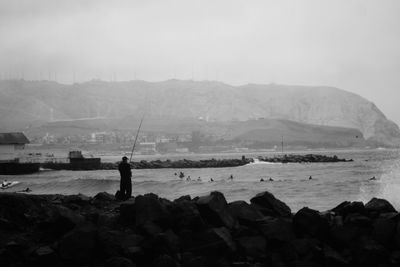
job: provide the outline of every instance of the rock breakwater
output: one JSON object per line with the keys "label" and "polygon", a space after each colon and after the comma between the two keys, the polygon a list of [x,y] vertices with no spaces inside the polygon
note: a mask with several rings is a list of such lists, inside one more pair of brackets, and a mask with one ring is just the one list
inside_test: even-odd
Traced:
{"label": "rock breakwater", "polygon": [[331,156],[312,154],[302,155],[291,154],[287,155],[278,156],[270,157],[259,157],[257,158],[261,161],[276,163],[324,163],[345,162],[350,162],[354,160],[350,159],[348,160],[346,159],[339,158],[335,155]]}
{"label": "rock breakwater", "polygon": [[383,199],[373,198],[367,203],[346,201],[327,211],[322,212],[305,207],[293,214],[288,206],[268,192],[257,194],[249,203],[242,201],[227,202],[223,194],[215,191],[206,196],[198,197],[183,196],[173,201],[159,197],[152,193],[141,195],[124,202],[117,202],[112,194],[100,193],[93,197],[81,195],[34,195],[11,193],[0,193],[0,266],[188,266],[400,266],[400,215],[389,202]]}

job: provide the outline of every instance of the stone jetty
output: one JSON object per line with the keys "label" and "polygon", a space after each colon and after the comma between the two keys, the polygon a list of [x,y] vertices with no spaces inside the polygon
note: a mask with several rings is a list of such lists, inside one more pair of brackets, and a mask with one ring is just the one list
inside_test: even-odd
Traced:
{"label": "stone jetty", "polygon": [[[185,159],[172,161],[170,160],[161,161],[163,160],[157,160],[149,161],[143,160],[136,162],[131,162],[131,167],[134,169],[148,169],[171,168],[181,169],[184,168],[212,168],[235,167],[242,166],[253,162],[253,158],[247,158],[243,157],[240,159],[215,159],[195,160],[191,160]],[[101,169],[118,169],[118,163],[101,163]]]}
{"label": "stone jetty", "polygon": [[231,266],[241,267],[282,266],[400,266],[400,215],[389,202],[383,199],[373,198],[367,203],[346,201],[327,211],[322,212],[305,207],[294,213],[287,205],[268,192],[263,192],[251,198],[250,203],[243,201],[227,202],[223,194],[219,192],[212,192],[208,195],[199,197],[184,196],[172,201],[151,193],[137,196],[124,202],[117,202],[112,194],[100,193],[93,197],[81,195],[35,195],[12,193],[0,193],[0,266],[105,266],[109,267],[132,266],[182,267]]}
{"label": "stone jetty", "polygon": [[348,160],[346,159],[338,158],[336,155],[332,156],[321,155],[315,154],[299,155],[293,154],[289,154],[287,155],[276,156],[270,157],[259,157],[257,158],[261,161],[276,163],[325,163],[346,162],[351,162],[354,160],[350,159]]}

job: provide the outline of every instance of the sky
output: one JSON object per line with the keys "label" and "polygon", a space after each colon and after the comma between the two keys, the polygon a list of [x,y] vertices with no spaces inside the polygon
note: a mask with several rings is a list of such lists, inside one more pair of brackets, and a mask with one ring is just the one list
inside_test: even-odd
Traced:
{"label": "sky", "polygon": [[337,87],[360,95],[375,103],[387,117],[400,125],[400,108],[397,101],[400,97],[400,0],[280,0],[272,1],[204,0],[200,1],[182,0],[120,0],[107,1],[103,0],[0,0],[0,79],[21,78],[28,80],[49,79],[64,83],[81,82],[93,79],[122,81],[138,79],[150,81],[160,81],[170,79],[216,80],[234,85],[253,83],[270,83],[300,85],[324,85]]}

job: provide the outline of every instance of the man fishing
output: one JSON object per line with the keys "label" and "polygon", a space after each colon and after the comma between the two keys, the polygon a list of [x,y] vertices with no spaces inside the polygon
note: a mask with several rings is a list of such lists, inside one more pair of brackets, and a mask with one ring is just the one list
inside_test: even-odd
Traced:
{"label": "man fishing", "polygon": [[122,200],[126,200],[130,198],[132,194],[132,183],[131,179],[132,175],[130,163],[132,160],[133,153],[136,145],[137,140],[142,124],[144,118],[144,114],[141,120],[136,134],[129,161],[128,163],[128,159],[125,155],[122,159],[122,162],[120,163],[118,167],[120,174],[121,179],[120,182],[120,191],[116,193],[116,198]]}
{"label": "man fishing", "polygon": [[120,189],[119,196],[118,198],[122,200],[126,200],[130,198],[132,193],[132,184],[131,179],[132,175],[130,163],[129,165],[128,161],[128,157],[124,156],[121,163],[120,163],[118,167],[120,174],[121,179],[120,182]]}

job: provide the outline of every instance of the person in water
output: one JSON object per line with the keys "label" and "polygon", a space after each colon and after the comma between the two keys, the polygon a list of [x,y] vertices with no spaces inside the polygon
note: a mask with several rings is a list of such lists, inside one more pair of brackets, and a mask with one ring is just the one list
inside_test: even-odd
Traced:
{"label": "person in water", "polygon": [[124,156],[121,163],[119,164],[118,169],[120,173],[121,180],[120,181],[120,197],[118,197],[122,200],[125,200],[130,198],[132,193],[132,184],[131,179],[132,175],[130,163],[129,165],[128,161],[128,157]]}
{"label": "person in water", "polygon": [[7,181],[7,180],[4,180],[1,185],[1,187],[6,187],[10,185],[12,183]]}
{"label": "person in water", "polygon": [[231,174],[229,178],[231,180],[233,180],[233,175]]}
{"label": "person in water", "polygon": [[210,182],[214,182],[213,178],[210,178]]}
{"label": "person in water", "polygon": [[309,179],[310,180],[312,180],[312,176],[310,174]]}
{"label": "person in water", "polygon": [[184,173],[182,172],[180,172],[179,176],[181,179],[185,177]]}
{"label": "person in water", "polygon": [[190,175],[189,175],[186,180],[189,181],[191,181],[191,179]]}

